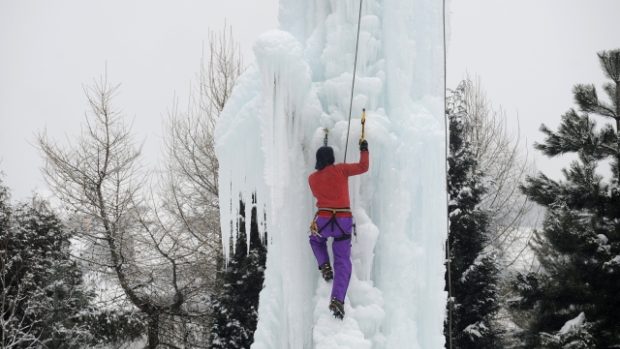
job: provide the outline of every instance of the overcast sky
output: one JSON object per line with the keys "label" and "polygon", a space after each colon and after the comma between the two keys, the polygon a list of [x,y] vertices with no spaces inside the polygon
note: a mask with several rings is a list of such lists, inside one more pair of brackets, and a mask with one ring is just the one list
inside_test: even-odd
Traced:
{"label": "overcast sky", "polygon": [[247,60],[251,60],[251,48],[258,35],[267,30],[277,28],[277,1],[209,0],[143,1],[109,0],[104,1],[84,0],[0,0],[0,171],[5,172],[5,182],[11,189],[15,199],[27,198],[35,190],[45,196],[49,193],[40,171],[43,161],[34,145],[36,134],[46,129],[51,138],[65,141],[64,134],[71,138],[78,133],[87,109],[83,88],[104,72],[107,63],[108,81],[122,84],[114,104],[134,120],[134,132],[144,143],[145,162],[152,164],[156,161],[162,145],[162,124],[177,95],[181,106],[187,98],[189,86],[199,69],[203,43],[207,42],[209,29],[220,30],[226,22],[231,25]]}
{"label": "overcast sky", "polygon": [[[482,0],[452,0],[451,13],[451,37],[448,55],[448,84],[453,87],[464,77],[466,72],[474,76],[479,76],[490,100],[505,110],[510,120],[519,120],[520,132],[523,142],[527,141],[530,158],[534,157],[537,169],[555,177],[560,177],[560,170],[572,157],[568,156],[558,159],[548,159],[533,149],[532,144],[544,140],[538,129],[543,122],[554,129],[558,125],[561,115],[574,106],[572,92],[573,86],[578,83],[595,83],[599,89],[605,80],[596,53],[602,50],[620,48],[620,20],[620,1],[614,0],[516,0],[504,1]],[[510,127],[516,132],[518,127],[514,122]],[[601,123],[609,121],[598,118]]]}
{"label": "overcast sky", "polygon": [[[189,84],[198,70],[203,42],[207,41],[209,29],[221,29],[225,20],[232,26],[248,62],[252,60],[251,48],[259,33],[277,27],[277,1],[208,0],[148,1],[40,0],[0,0],[0,170],[15,199],[25,199],[34,191],[48,195],[40,171],[42,161],[34,145],[36,134],[46,129],[51,138],[62,139],[75,135],[84,119],[86,104],[82,88],[104,72],[107,63],[109,81],[122,84],[115,104],[134,119],[134,133],[145,140],[146,161],[155,162],[161,147],[161,125],[175,95],[186,99]],[[467,73],[479,77],[492,102],[503,107],[512,121],[519,119],[522,138],[531,144],[542,139],[538,129],[541,122],[556,126],[560,115],[572,106],[571,86],[580,82],[601,84],[603,77],[595,53],[604,49],[620,48],[620,22],[616,19],[620,11],[620,1],[616,0],[506,0],[451,0],[451,31],[448,64],[448,85],[453,88]],[[536,154],[537,168],[556,176],[564,162],[549,161]]]}

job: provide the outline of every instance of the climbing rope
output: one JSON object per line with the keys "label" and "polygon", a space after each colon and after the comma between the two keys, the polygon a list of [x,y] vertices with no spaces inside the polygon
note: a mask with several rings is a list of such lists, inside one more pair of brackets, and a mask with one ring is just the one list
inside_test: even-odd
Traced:
{"label": "climbing rope", "polygon": [[348,148],[348,143],[351,123],[352,107],[354,92],[356,72],[357,61],[358,55],[359,39],[360,31],[361,19],[363,0],[360,0],[357,28],[357,33],[355,50],[355,54],[353,72],[351,92],[350,97],[350,101],[349,112],[347,133],[345,145],[344,161],[342,162],[346,163],[347,152]]}
{"label": "climbing rope", "polygon": [[[448,165],[449,149],[447,105],[446,97],[447,81],[447,68],[446,13],[446,1],[442,0],[442,7],[443,51],[443,68],[444,73],[443,82],[444,118],[445,147],[444,162],[444,168],[446,179],[446,209],[448,209],[449,202],[448,191]],[[451,267],[451,257],[449,239],[446,239],[446,259],[448,279],[448,318],[448,348],[453,349],[453,311]],[[359,42],[359,37],[360,31],[363,0],[360,0],[360,4],[358,16],[358,21],[354,62],[352,84],[350,98],[349,112],[347,133],[345,147],[344,160],[345,164],[347,154],[350,129],[355,82]],[[363,109],[362,120],[362,136],[360,141],[364,139],[365,116],[365,109]],[[448,214],[446,214],[447,228],[449,233],[450,220]],[[324,142],[326,145],[327,133],[327,129]]]}
{"label": "climbing rope", "polygon": [[453,349],[453,301],[452,297],[453,293],[452,287],[451,264],[451,258],[449,234],[450,221],[448,212],[449,208],[449,195],[448,191],[449,185],[448,161],[449,153],[449,141],[447,107],[446,95],[447,85],[447,64],[446,31],[446,1],[442,0],[442,15],[443,37],[443,64],[444,72],[443,87],[444,109],[444,122],[445,144],[445,154],[444,165],[446,180],[446,219],[447,223],[446,256],[447,273],[448,293],[448,349]]}

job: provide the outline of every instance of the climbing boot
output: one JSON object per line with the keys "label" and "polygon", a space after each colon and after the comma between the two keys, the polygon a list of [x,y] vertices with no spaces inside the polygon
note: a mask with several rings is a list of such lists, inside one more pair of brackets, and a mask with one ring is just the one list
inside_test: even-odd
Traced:
{"label": "climbing boot", "polygon": [[333,279],[333,271],[329,263],[322,264],[319,268],[321,272],[322,276],[325,281],[329,281]]}
{"label": "climbing boot", "polygon": [[330,304],[329,303],[329,308],[332,312],[334,316],[335,317],[341,320],[343,319],[345,314],[344,307],[344,303],[335,298],[332,298]]}

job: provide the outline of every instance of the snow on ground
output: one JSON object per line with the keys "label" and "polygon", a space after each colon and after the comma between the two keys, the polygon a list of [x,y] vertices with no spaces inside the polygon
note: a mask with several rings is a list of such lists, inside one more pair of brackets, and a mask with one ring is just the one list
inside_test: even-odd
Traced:
{"label": "snow on ground", "polygon": [[584,312],[581,312],[578,316],[572,319],[567,321],[562,327],[559,332],[559,334],[566,334],[572,331],[581,326],[582,326],[586,319],[585,316]]}
{"label": "snow on ground", "polygon": [[314,203],[306,179],[313,170],[315,150],[322,144],[323,128],[328,128],[337,161],[342,161],[344,154],[359,2],[355,0],[280,0],[281,29],[263,34],[254,47],[256,61],[241,78],[218,123],[216,140],[220,169],[221,222],[226,246],[236,217],[239,197],[248,202],[254,192],[257,196],[261,228],[268,233],[269,245],[264,288],[260,295],[259,320],[253,348],[442,348],[444,343],[443,330],[446,296],[444,289],[444,243],[446,235],[445,141],[443,113],[443,79],[441,2],[427,0],[365,0],[362,14],[358,66],[347,162],[358,161],[361,108],[367,108],[367,138],[370,145],[371,163],[369,172],[350,180],[351,201],[358,229],[352,252],[354,272],[345,304],[346,316],[342,322],[332,318],[327,308],[330,286],[320,278],[308,241],[308,228],[314,212]]}

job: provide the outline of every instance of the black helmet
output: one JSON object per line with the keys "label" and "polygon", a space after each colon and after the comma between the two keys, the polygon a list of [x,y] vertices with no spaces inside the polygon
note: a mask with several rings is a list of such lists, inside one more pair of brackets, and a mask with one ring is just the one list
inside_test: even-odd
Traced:
{"label": "black helmet", "polygon": [[334,152],[332,148],[328,146],[322,146],[317,150],[316,155],[316,162],[315,169],[317,170],[321,170],[327,166],[330,165],[334,164],[335,161]]}

